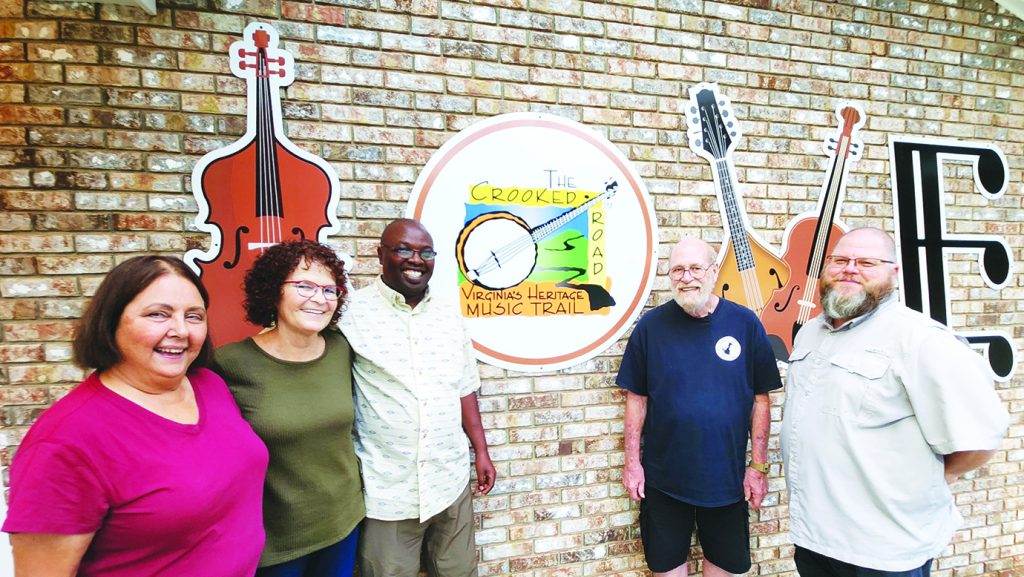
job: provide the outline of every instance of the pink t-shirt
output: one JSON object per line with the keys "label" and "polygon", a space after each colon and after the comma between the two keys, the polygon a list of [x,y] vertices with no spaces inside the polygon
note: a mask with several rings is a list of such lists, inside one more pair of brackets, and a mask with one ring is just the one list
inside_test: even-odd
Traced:
{"label": "pink t-shirt", "polygon": [[267,449],[244,420],[222,379],[207,369],[189,374],[199,409],[199,422],[193,426],[177,423],[161,417],[103,387],[95,373],[49,409],[38,420],[19,447],[11,469],[10,509],[2,531],[14,533],[96,534],[80,566],[78,576],[128,577],[187,576],[248,577],[254,575],[264,542],[262,522],[262,487],[268,460]]}

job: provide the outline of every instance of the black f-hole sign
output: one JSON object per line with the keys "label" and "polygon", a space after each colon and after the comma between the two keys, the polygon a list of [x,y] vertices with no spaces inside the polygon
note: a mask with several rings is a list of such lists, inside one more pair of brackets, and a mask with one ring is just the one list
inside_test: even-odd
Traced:
{"label": "black f-hole sign", "polygon": [[[1012,251],[1005,239],[996,235],[951,233],[947,227],[943,167],[945,161],[971,163],[977,191],[990,201],[1004,195],[1009,180],[1008,164],[1001,150],[993,144],[894,136],[890,141],[890,151],[896,236],[900,252],[901,274],[901,294],[906,305],[948,326],[950,317],[949,278],[945,256],[954,253],[968,253],[977,255],[981,274],[985,283],[992,289],[1001,289],[1009,283],[1013,267]],[[1008,333],[994,330],[958,331],[975,348],[981,350],[988,360],[995,378],[1002,381],[1009,380],[1015,368],[1015,348]]]}

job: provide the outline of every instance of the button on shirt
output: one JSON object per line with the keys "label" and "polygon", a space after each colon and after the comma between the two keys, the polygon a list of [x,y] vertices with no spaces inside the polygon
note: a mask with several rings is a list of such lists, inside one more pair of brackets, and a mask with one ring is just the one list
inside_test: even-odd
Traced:
{"label": "button on shirt", "polygon": [[408,307],[403,296],[378,280],[354,293],[341,320],[341,328],[356,354],[353,369],[355,392],[355,450],[361,462],[367,517],[380,520],[420,519],[424,521],[453,504],[468,485],[470,474],[468,440],[462,428],[461,398],[476,391],[480,385],[473,349],[455,304],[440,302],[429,294],[414,308]]}
{"label": "button on shirt", "polygon": [[915,568],[944,551],[961,520],[944,477],[944,455],[959,451],[997,449],[1008,425],[1008,416],[995,392],[985,360],[962,343],[944,326],[888,297],[876,310],[834,329],[824,315],[815,318],[800,331],[791,354],[781,439],[790,499],[790,533],[795,544],[827,556],[862,567],[887,571],[902,571]]}

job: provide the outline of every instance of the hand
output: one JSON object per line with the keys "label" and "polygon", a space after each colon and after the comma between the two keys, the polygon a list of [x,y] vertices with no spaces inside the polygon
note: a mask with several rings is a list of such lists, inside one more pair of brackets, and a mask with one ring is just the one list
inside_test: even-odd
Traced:
{"label": "hand", "polygon": [[628,465],[624,468],[622,482],[628,494],[631,499],[638,502],[645,497],[645,474],[641,465],[637,464],[632,466]]}
{"label": "hand", "polygon": [[759,509],[762,502],[767,493],[767,480],[766,475],[747,466],[745,473],[743,483],[744,493],[744,497],[755,510]]}
{"label": "hand", "polygon": [[485,450],[476,453],[475,464],[475,468],[477,476],[477,485],[476,489],[479,494],[484,495],[488,494],[493,487],[496,480],[496,471],[489,456],[488,452]]}

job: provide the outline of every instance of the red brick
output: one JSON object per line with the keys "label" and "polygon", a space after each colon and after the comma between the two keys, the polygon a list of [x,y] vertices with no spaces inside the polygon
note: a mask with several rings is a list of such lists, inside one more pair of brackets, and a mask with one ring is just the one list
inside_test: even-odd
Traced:
{"label": "red brick", "polygon": [[70,341],[73,335],[74,321],[33,321],[31,322],[8,322],[3,324],[3,336],[6,341],[20,342],[27,341]]}
{"label": "red brick", "polygon": [[39,274],[48,275],[56,275],[105,274],[114,266],[110,255],[62,255],[60,256],[39,256],[35,258]]}
{"label": "red brick", "polygon": [[36,316],[36,306],[35,301],[26,299],[0,299],[0,319],[7,320],[15,319],[20,320],[34,319]]}
{"label": "red brick", "polygon": [[21,63],[0,63],[0,81],[50,82],[60,82],[62,79],[61,65]]}
{"label": "red brick", "polygon": [[92,214],[80,212],[50,212],[36,215],[36,231],[109,231],[111,227],[111,218],[109,214]]}
{"label": "red brick", "polygon": [[312,5],[303,3],[284,1],[281,6],[282,17],[305,22],[316,22],[319,24],[345,25],[346,21],[345,15],[346,9],[342,7]]}
{"label": "red brick", "polygon": [[78,286],[74,279],[66,278],[26,277],[0,278],[0,295],[6,298],[78,296]]}
{"label": "red brick", "polygon": [[[0,404],[9,405],[37,405],[47,403],[49,399],[48,388],[44,386],[2,386],[0,389]],[[12,345],[8,346],[0,345],[0,362],[30,362],[32,361],[12,360],[8,360],[4,349],[15,347],[27,347],[38,348],[42,353],[42,347],[38,345]],[[40,355],[40,358],[31,360],[39,361],[43,360]]]}
{"label": "red brick", "polygon": [[[118,214],[114,216],[114,230],[150,230],[179,231],[183,230],[183,217],[175,214]],[[191,220],[191,216],[187,219]]]}
{"label": "red brick", "polygon": [[35,61],[64,62],[79,64],[96,64],[99,60],[99,48],[94,45],[78,45],[67,43],[34,43],[28,45],[28,61]]}
{"label": "red brick", "polygon": [[76,84],[85,84],[107,86],[140,86],[140,74],[138,70],[111,66],[89,66],[67,65],[66,70],[67,83]]}
{"label": "red brick", "polygon": [[65,192],[21,190],[0,191],[0,207],[6,210],[66,210],[72,208],[71,193]]}
{"label": "red brick", "polygon": [[24,256],[18,257],[0,257],[0,275],[30,275],[36,273],[36,263],[32,257]]}
{"label": "red brick", "polygon": [[18,125],[35,124],[43,124],[54,125],[63,123],[63,109],[59,107],[49,106],[0,105],[0,124],[14,124]]}
{"label": "red brick", "polygon": [[8,368],[9,383],[13,385],[40,384],[80,382],[84,376],[83,370],[72,365],[62,364],[49,364],[47,365],[13,365]]}
{"label": "red brick", "polygon": [[21,84],[5,84],[0,86],[0,103],[25,103],[25,86]]}
{"label": "red brick", "polygon": [[132,26],[100,22],[80,22],[68,21],[61,23],[61,37],[78,41],[92,41],[104,43],[120,43],[125,44],[133,41]]}
{"label": "red brick", "polygon": [[71,252],[73,249],[70,235],[56,234],[41,234],[9,233],[0,236],[0,253],[34,253],[57,252]]}
{"label": "red brick", "polygon": [[0,38],[13,39],[31,39],[35,40],[44,39],[56,39],[58,32],[56,21],[0,20]]}

